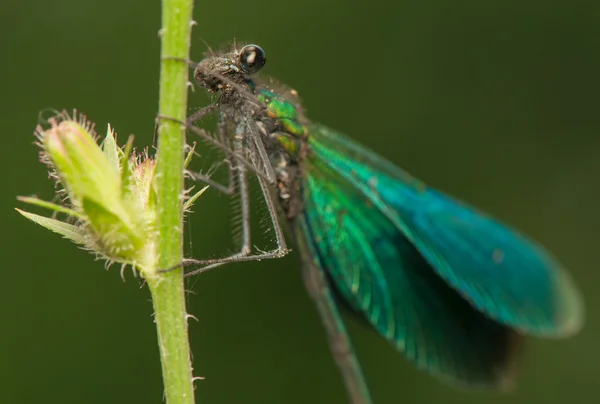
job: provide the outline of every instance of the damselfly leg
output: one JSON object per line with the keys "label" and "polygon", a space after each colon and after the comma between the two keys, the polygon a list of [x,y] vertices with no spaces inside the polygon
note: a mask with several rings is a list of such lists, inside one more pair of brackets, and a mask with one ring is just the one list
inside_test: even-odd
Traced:
{"label": "damselfly leg", "polygon": [[[201,260],[191,259],[185,259],[182,266],[200,266],[186,274],[186,276],[194,275],[227,263],[253,261],[280,258],[284,256],[289,252],[271,193],[271,188],[275,182],[275,175],[269,161],[265,161],[266,153],[261,141],[255,136],[249,136],[255,139],[248,142],[244,134],[235,135],[232,149],[228,143],[227,125],[224,121],[220,122],[218,139],[193,124],[215,110],[211,105],[193,114],[184,124],[186,128],[225,153],[229,171],[229,184],[225,185],[211,179],[207,175],[192,173],[192,177],[214,187],[221,192],[227,195],[232,195],[239,190],[241,210],[242,239],[239,252],[225,257]],[[250,200],[247,176],[248,170],[256,174],[265,202],[275,236],[276,248],[269,251],[261,251],[252,255],[250,212]],[[159,116],[157,120],[164,119],[175,120],[171,118]],[[250,148],[244,142],[251,144]],[[235,176],[236,182],[232,181]],[[249,159],[245,155],[249,155]]]}

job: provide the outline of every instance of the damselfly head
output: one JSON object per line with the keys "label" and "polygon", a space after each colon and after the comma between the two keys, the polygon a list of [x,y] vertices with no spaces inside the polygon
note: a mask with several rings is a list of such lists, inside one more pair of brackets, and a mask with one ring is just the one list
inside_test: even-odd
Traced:
{"label": "damselfly head", "polygon": [[208,56],[197,65],[194,74],[194,78],[199,86],[207,89],[212,92],[229,91],[238,86],[242,86],[247,87],[250,80],[248,76],[257,72],[266,64],[266,58],[264,50],[257,45],[252,44],[241,47],[241,50],[235,49],[227,53]]}

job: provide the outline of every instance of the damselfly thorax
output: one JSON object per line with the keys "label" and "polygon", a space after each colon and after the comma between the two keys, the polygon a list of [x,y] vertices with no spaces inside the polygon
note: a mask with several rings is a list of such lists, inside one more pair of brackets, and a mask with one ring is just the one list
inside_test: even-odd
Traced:
{"label": "damselfly thorax", "polygon": [[210,56],[199,63],[193,74],[197,84],[218,95],[217,103],[221,123],[231,123],[235,128],[233,142],[240,142],[237,152],[246,156],[253,165],[249,168],[263,173],[274,188],[282,209],[290,219],[297,215],[300,208],[298,175],[303,159],[309,151],[308,136],[308,123],[298,102],[298,94],[295,90],[287,88],[270,79],[259,81],[250,78],[249,74],[259,71],[266,61],[262,48],[255,45],[248,45],[239,50],[235,49],[223,56]]}

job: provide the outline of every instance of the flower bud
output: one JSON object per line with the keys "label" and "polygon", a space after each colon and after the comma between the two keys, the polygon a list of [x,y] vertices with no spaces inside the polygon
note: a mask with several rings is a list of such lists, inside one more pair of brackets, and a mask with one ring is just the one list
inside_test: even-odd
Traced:
{"label": "flower bud", "polygon": [[110,261],[133,265],[145,275],[155,274],[156,222],[157,218],[154,189],[155,161],[144,152],[137,156],[132,152],[132,137],[123,150],[117,147],[114,134],[109,126],[102,148],[97,144],[93,127],[83,117],[75,118],[63,113],[49,120],[50,128],[46,129],[38,127],[36,132],[42,151],[42,160],[50,167],[51,173],[66,194],[67,206],[54,204],[33,198],[20,198],[24,201],[65,213],[78,220],[74,224],[25,212],[19,211],[31,220],[80,244]]}

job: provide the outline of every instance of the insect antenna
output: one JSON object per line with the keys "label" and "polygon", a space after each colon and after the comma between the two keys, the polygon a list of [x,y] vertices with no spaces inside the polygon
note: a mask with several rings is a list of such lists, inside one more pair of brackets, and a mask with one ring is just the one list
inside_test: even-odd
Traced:
{"label": "insect antenna", "polygon": [[215,52],[213,50],[205,39],[201,36],[199,36],[200,40],[205,44],[208,49],[212,57],[216,56]]}

